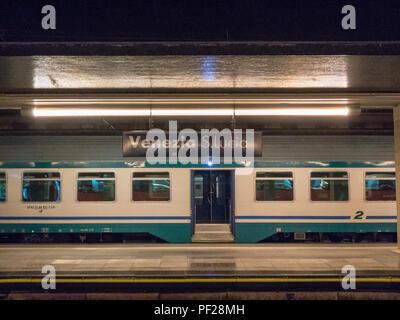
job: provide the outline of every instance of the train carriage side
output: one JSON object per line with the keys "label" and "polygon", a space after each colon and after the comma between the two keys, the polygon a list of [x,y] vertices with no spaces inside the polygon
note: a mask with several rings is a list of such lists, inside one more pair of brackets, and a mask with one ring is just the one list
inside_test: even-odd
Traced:
{"label": "train carriage side", "polygon": [[[126,159],[121,156],[121,137],[73,136],[72,137],[0,137],[0,232],[17,234],[48,233],[148,233],[170,242],[190,242],[193,230],[193,214],[191,206],[191,172],[196,169],[189,166],[170,166],[146,167],[145,159]],[[396,228],[396,204],[393,197],[394,181],[393,138],[384,136],[269,136],[263,138],[263,157],[255,160],[255,168],[216,166],[202,169],[215,170],[223,169],[234,172],[234,220],[233,230],[236,242],[254,243],[275,235],[298,233],[346,233],[350,234],[385,233],[394,233]],[[53,200],[46,199],[23,201],[24,193],[31,186],[46,184]],[[114,179],[115,197],[101,202],[100,195],[94,189],[112,185]],[[347,180],[348,197],[343,192]],[[59,201],[54,201],[59,185]],[[133,187],[138,198],[133,199]],[[165,191],[167,185],[169,189],[168,198]],[[87,181],[103,181],[99,184]],[[370,194],[366,200],[366,188]],[[40,176],[40,172],[51,175]],[[388,172],[384,176],[378,172]],[[332,144],[335,148],[332,154]]]}
{"label": "train carriage side", "polygon": [[[190,198],[190,189],[188,185],[190,177],[190,170],[180,169],[178,173],[175,169],[83,168],[58,168],[44,169],[32,168],[26,169],[18,168],[1,170],[4,174],[6,185],[6,200],[0,202],[0,233],[18,233],[50,233],[148,233],[160,238],[169,242],[189,242],[191,235],[191,221],[189,200],[183,200]],[[52,197],[51,192],[57,194]],[[54,186],[55,192],[50,188]]]}
{"label": "train carriage side", "polygon": [[316,233],[318,241],[323,234],[330,234],[332,239],[340,239],[339,234],[352,236],[359,235],[358,239],[378,233],[386,234],[390,240],[396,231],[396,212],[394,168],[367,167],[361,168],[348,167],[334,168],[319,167],[311,168],[267,168],[256,168],[252,174],[236,176],[236,217],[235,237],[236,241],[246,243],[259,241],[278,234],[277,240],[283,237],[290,237],[295,233]]}

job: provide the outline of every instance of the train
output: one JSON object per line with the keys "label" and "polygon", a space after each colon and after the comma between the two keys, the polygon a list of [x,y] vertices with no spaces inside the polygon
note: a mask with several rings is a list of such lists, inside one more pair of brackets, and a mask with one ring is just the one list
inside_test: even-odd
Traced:
{"label": "train", "polygon": [[[15,155],[3,155],[4,159],[0,161],[0,240],[5,241],[45,242],[60,238],[80,241],[116,239],[124,241],[163,241],[171,243],[192,243],[198,226],[227,225],[235,243],[250,243],[288,241],[395,241],[397,224],[395,168],[392,160],[363,160],[349,161],[256,159],[251,167],[244,164],[150,165],[143,159],[74,160],[66,158],[65,153],[52,161],[34,159],[24,162]],[[53,158],[55,149],[48,148]],[[15,150],[15,141],[8,144]],[[19,156],[25,158],[27,154]]]}

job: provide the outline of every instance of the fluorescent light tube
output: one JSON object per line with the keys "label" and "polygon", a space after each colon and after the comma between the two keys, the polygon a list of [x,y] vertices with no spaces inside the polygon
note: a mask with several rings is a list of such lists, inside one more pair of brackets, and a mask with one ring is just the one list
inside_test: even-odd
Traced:
{"label": "fluorescent light tube", "polygon": [[156,108],[151,110],[152,116],[233,116],[233,109],[229,108],[211,109],[213,108],[197,108],[187,109],[181,108],[177,109],[165,108]]}
{"label": "fluorescent light tube", "polygon": [[94,108],[41,108],[33,108],[33,115],[36,117],[85,117],[89,116],[93,117],[100,116],[150,116],[150,109],[131,109],[127,108],[117,109],[112,108],[108,109],[102,108],[98,109]]}
{"label": "fluorescent light tube", "polygon": [[235,109],[235,116],[347,116],[349,113],[349,109],[346,107],[328,107],[324,108],[243,108]]}

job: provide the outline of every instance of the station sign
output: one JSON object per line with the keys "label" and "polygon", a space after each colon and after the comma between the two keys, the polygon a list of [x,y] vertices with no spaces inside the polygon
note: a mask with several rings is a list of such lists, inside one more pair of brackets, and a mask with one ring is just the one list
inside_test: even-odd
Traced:
{"label": "station sign", "polygon": [[[123,157],[137,157],[142,158],[146,157],[148,150],[157,142],[149,139],[146,132],[131,131],[127,132],[123,132]],[[243,132],[240,139],[235,139],[233,131],[231,140],[234,145],[230,145],[231,148],[239,147],[244,155],[250,147],[254,150],[254,157],[262,157],[262,132],[255,132],[251,141],[247,138],[245,129]],[[197,145],[192,147],[197,148],[199,157],[200,157],[202,148],[208,148],[211,156],[213,148],[218,148],[221,155],[223,154],[226,146],[226,142],[223,134],[218,137],[219,141],[211,137],[206,137],[198,133],[197,138]],[[173,147],[178,153],[180,149],[188,145],[188,140],[178,140],[176,134],[173,138],[169,132],[166,132],[166,139],[160,142],[165,148],[168,157]]]}

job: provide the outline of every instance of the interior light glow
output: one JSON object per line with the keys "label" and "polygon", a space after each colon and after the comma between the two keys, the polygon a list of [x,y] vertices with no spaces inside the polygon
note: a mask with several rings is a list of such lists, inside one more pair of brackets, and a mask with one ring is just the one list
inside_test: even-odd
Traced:
{"label": "interior light glow", "polygon": [[233,116],[233,108],[221,108],[217,109],[207,108],[196,108],[188,109],[180,108],[182,109],[161,108],[156,108],[151,110],[152,116]]}
{"label": "interior light glow", "polygon": [[346,107],[327,107],[323,108],[243,108],[235,109],[235,116],[347,116],[349,113],[349,109]]}
{"label": "interior light glow", "polygon": [[150,116],[150,110],[142,108],[143,109],[132,109],[128,108],[116,109],[106,109],[84,108],[86,109],[78,108],[33,108],[33,115],[36,117],[77,117],[94,116],[92,117],[101,116]]}

